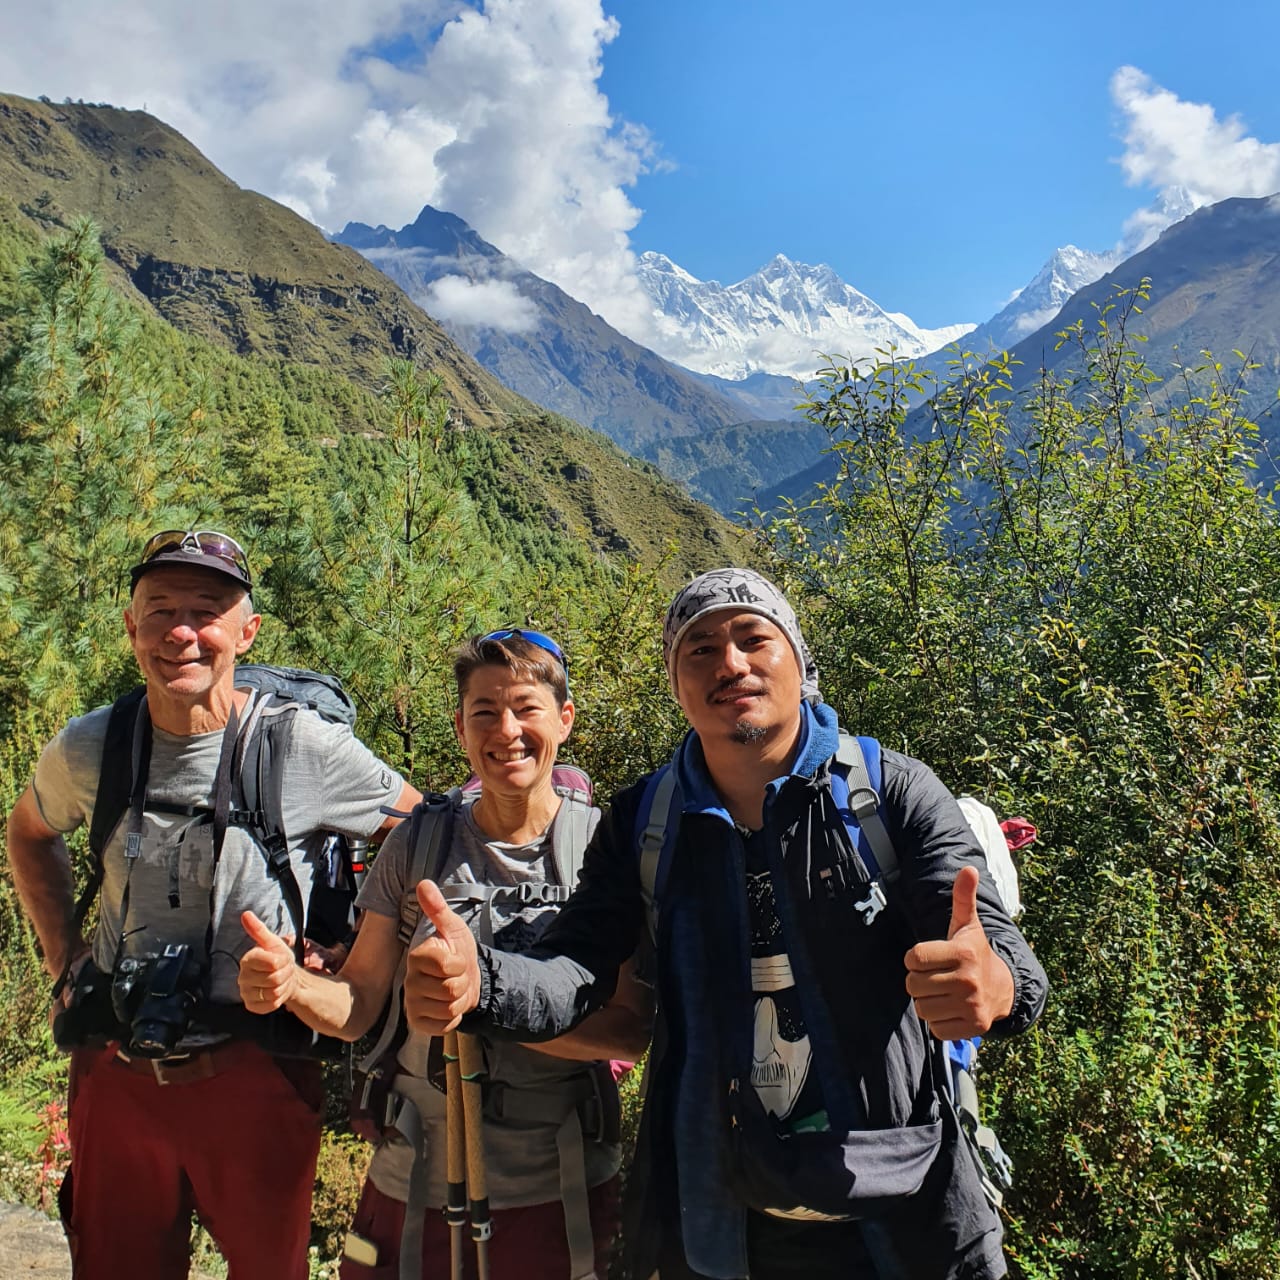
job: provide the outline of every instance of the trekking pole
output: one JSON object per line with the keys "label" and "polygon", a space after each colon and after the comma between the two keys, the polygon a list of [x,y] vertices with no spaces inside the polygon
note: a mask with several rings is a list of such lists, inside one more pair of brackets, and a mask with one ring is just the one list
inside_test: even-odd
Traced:
{"label": "trekking pole", "polygon": [[459,1034],[457,1038],[464,1111],[467,1192],[472,1235],[476,1248],[478,1280],[489,1280],[489,1262],[487,1244],[493,1232],[487,1193],[482,1110],[483,1106],[482,1088],[484,1073],[483,1057],[479,1043],[473,1035]]}
{"label": "trekking pole", "polygon": [[459,1056],[459,1035],[456,1029],[446,1033],[444,1039],[444,1057],[446,1080],[446,1155],[447,1201],[445,1213],[450,1239],[451,1280],[463,1280],[464,1272],[463,1245],[463,1230],[467,1214],[466,1191],[466,1149],[463,1087]]}

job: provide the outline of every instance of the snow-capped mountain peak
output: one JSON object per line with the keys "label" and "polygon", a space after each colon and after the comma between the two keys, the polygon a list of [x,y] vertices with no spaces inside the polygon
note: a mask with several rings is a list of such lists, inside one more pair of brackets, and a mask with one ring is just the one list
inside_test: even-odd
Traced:
{"label": "snow-capped mountain peak", "polygon": [[1051,321],[1074,293],[1099,279],[1117,266],[1125,255],[1116,251],[1097,253],[1069,244],[1058,248],[1028,284],[1014,294],[1004,308],[974,334],[974,348],[984,350],[988,347],[1007,349]]}
{"label": "snow-capped mountain peak", "polygon": [[664,254],[653,251],[645,251],[639,255],[638,260],[641,270],[652,272],[656,275],[670,275],[688,283],[699,283],[693,276]]}
{"label": "snow-capped mountain peak", "polygon": [[637,264],[640,283],[654,303],[656,324],[663,337],[653,345],[666,357],[696,371],[736,380],[761,371],[806,379],[813,376],[827,354],[864,359],[891,347],[906,356],[920,355],[947,344],[974,326],[958,325],[935,331],[918,328],[906,315],[890,313],[842,279],[828,264],[800,264],[779,253],[752,275],[732,285],[700,280],[664,256],[653,252],[642,254]]}

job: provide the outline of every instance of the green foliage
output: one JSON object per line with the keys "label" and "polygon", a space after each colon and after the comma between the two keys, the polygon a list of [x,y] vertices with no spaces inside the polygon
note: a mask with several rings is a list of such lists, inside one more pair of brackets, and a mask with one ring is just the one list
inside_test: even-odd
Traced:
{"label": "green foliage", "polygon": [[[341,1256],[344,1238],[353,1220],[372,1151],[368,1144],[350,1134],[327,1131],[323,1136],[317,1163],[317,1185],[312,1207],[313,1226],[312,1237],[314,1258],[321,1260],[332,1260]],[[336,1280],[337,1272],[335,1268],[332,1273]]]}
{"label": "green foliage", "polygon": [[621,572],[600,566],[583,581],[562,577],[545,579],[530,598],[539,602],[540,612],[525,619],[559,637],[570,660],[571,689],[578,717],[565,753],[587,770],[600,796],[606,797],[667,760],[687,727],[666,682],[662,660],[660,620],[671,595],[660,568],[647,571],[635,565]]}
{"label": "green foliage", "polygon": [[[319,666],[346,671],[347,684],[362,711],[362,737],[409,777],[427,782],[452,744],[449,654],[487,612],[505,567],[481,529],[462,486],[460,462],[467,442],[452,424],[439,380],[422,374],[406,361],[391,364],[382,397],[386,431],[376,459],[362,469],[360,489],[335,491],[312,548],[315,571],[301,591],[295,583],[287,598],[302,611],[298,617],[283,616],[296,640],[304,637]],[[280,556],[273,567],[306,570]],[[286,598],[277,590],[277,610]]]}
{"label": "green foliage", "polygon": [[59,711],[69,711],[84,698],[100,698],[118,682],[123,664],[118,618],[128,557],[164,502],[180,498],[196,476],[188,446],[196,409],[179,407],[141,351],[136,320],[100,277],[102,255],[92,223],[80,222],[64,239],[49,243],[20,277],[28,302],[14,343],[0,361],[0,467],[7,479],[0,501],[0,549],[5,567],[0,577],[0,645],[0,719],[28,692]]}
{"label": "green foliage", "polygon": [[[909,363],[891,360],[866,370],[832,364],[808,410],[829,431],[840,474],[810,505],[760,518],[779,575],[804,610],[827,696],[851,725],[926,759],[954,789],[984,792],[1004,812],[1024,812],[1041,827],[1041,842],[1023,857],[1026,927],[1053,982],[1048,1013],[1033,1034],[983,1050],[989,1106],[1018,1167],[1009,1243],[1017,1274],[1033,1278],[1272,1277],[1280,1264],[1280,1072],[1276,992],[1280,987],[1279,643],[1280,521],[1272,495],[1252,483],[1258,439],[1221,367],[1210,362],[1167,386],[1156,383],[1124,333],[1144,293],[1124,294],[1098,315],[1095,330],[1069,329],[1073,372],[1013,396],[1008,365],[958,358],[940,388]],[[906,401],[932,389],[928,406],[910,413]]]}
{"label": "green foliage", "polygon": [[822,429],[813,423],[797,422],[753,421],[724,426],[716,426],[692,436],[662,435],[645,446],[644,456],[652,458],[666,475],[680,479],[697,497],[724,513],[737,513],[750,506],[752,495],[768,495],[816,457],[825,444]]}

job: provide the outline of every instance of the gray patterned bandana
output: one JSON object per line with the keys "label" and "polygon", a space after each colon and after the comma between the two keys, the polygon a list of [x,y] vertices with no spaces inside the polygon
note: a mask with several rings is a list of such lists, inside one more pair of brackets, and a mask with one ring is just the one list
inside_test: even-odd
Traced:
{"label": "gray patterned bandana", "polygon": [[672,690],[677,689],[675,659],[680,641],[694,621],[709,613],[727,610],[759,614],[776,624],[790,641],[803,677],[802,696],[815,703],[820,701],[817,667],[805,643],[794,611],[781,592],[772,582],[751,569],[728,567],[707,572],[694,579],[677,593],[665,615],[663,630],[663,654]]}

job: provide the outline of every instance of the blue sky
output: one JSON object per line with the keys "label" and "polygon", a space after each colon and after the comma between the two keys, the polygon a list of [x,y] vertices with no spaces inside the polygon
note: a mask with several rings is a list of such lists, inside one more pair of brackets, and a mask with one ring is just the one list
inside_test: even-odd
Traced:
{"label": "blue sky", "polygon": [[1104,251],[1158,232],[1161,216],[1138,216],[1162,196],[1187,188],[1192,204],[1280,190],[1280,96],[1274,88],[1280,5],[1252,0],[1221,9],[1174,0],[1061,6],[864,5],[826,0],[258,0],[195,6],[148,0],[0,0],[0,90],[145,108],[179,129],[239,184],[278,198],[329,231],[351,219],[402,226],[428,202],[458,214],[505,252],[590,305],[630,335],[657,343],[651,305],[635,281],[635,254],[658,249],[700,278],[741,279],[779,252],[802,262],[825,262],[883,306],[928,327],[986,319],[1065,242]]}
{"label": "blue sky", "polygon": [[1120,166],[1125,119],[1111,97],[1110,79],[1121,66],[1133,65],[1181,99],[1211,104],[1219,116],[1242,115],[1248,132],[1265,140],[1280,139],[1280,96],[1276,81],[1280,4],[1234,3],[1225,22],[1215,7],[1181,2],[998,6],[927,2],[903,6],[810,0],[699,0],[695,3],[611,0],[621,31],[606,51],[601,85],[614,111],[647,127],[674,168],[641,176],[632,197],[645,214],[631,237],[636,249],[662,251],[700,278],[738,280],[779,251],[800,262],[826,261],[860,290],[926,326],[986,318],[1063,243],[1104,251],[1119,242],[1125,221],[1154,191],[1126,186]]}

